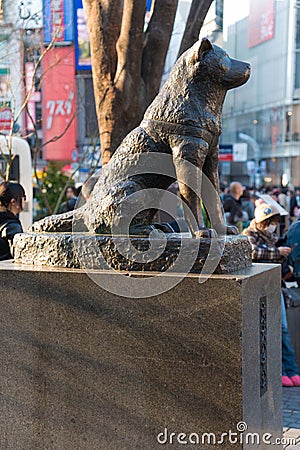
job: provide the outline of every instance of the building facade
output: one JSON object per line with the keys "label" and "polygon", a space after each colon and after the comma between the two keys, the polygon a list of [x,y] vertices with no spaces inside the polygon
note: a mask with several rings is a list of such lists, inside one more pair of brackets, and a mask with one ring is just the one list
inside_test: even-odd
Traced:
{"label": "building facade", "polygon": [[[23,106],[26,93],[29,88],[29,74],[33,73],[32,68],[40,54],[41,40],[42,16],[42,0],[31,0],[30,2],[22,1],[14,2],[2,1],[0,13],[0,132],[4,134],[8,132],[12,122],[14,125],[14,133],[24,134],[29,122],[28,115],[26,116]],[[34,85],[29,104],[30,112],[35,116],[35,109],[32,105],[40,102],[40,94]],[[34,75],[38,78],[38,72]]]}
{"label": "building facade", "polygon": [[[54,44],[43,60],[43,71],[47,76],[42,88],[43,106],[43,140],[50,143],[45,145],[45,159],[50,160],[71,162],[74,168],[83,155],[85,155],[82,169],[90,164],[90,157],[94,157],[95,153],[99,153],[99,137],[93,91],[91,61],[89,37],[82,4],[82,0],[45,0],[43,9],[44,23],[44,44],[50,46]],[[58,141],[53,141],[52,136],[62,135]]]}
{"label": "building facade", "polygon": [[228,145],[238,142],[248,142],[247,159],[241,162],[220,163],[221,178],[229,180],[239,179],[246,184],[251,184],[255,178],[261,184],[285,185],[289,183],[295,186],[300,185],[300,2],[295,0],[250,0],[250,16],[229,27],[228,40],[222,44],[232,57],[250,62],[252,67],[251,77],[247,84],[228,93],[223,110],[223,131],[220,144]]}
{"label": "building facade", "polygon": [[[55,161],[59,164],[72,163],[73,167],[79,160],[81,155],[92,147],[89,153],[99,152],[99,137],[94,100],[88,35],[81,0],[25,0],[14,2],[2,0],[0,10],[0,133],[9,134],[12,121],[14,125],[13,134],[19,135],[27,139],[33,151],[37,148],[41,150],[37,153],[38,167],[43,168],[47,161]],[[45,50],[50,44],[50,50]]]}

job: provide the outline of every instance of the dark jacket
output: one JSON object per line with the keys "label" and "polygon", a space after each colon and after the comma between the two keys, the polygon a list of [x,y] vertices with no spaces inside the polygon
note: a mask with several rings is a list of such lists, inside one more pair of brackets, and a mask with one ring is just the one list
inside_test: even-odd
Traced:
{"label": "dark jacket", "polygon": [[299,210],[300,208],[300,197],[299,195],[295,195],[291,198],[290,203],[290,214],[293,218],[295,215],[295,211],[293,210],[297,207]]}
{"label": "dark jacket", "polygon": [[59,214],[74,210],[74,209],[76,205],[77,197],[73,197],[73,198],[66,201],[61,204],[59,210]]}
{"label": "dark jacket", "polygon": [[8,211],[0,211],[0,261],[14,258],[13,257],[13,240],[14,236],[18,233],[22,233],[23,231],[21,223],[17,217],[12,213]]}
{"label": "dark jacket", "polygon": [[230,213],[229,216],[229,224],[232,225],[236,225],[236,224],[239,220],[243,222],[243,210],[242,203],[241,199],[237,200],[231,195],[229,195],[224,198],[223,204],[224,212],[226,213]]}
{"label": "dark jacket", "polygon": [[300,277],[300,219],[299,219],[292,223],[292,224],[289,228],[286,235],[286,245],[292,247],[292,251],[289,255],[289,263],[293,266],[294,272],[294,276],[298,278]]}

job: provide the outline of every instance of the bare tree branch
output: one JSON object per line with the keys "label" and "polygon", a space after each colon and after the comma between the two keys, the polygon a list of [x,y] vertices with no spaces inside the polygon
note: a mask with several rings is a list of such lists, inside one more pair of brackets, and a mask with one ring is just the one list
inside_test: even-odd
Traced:
{"label": "bare tree branch", "polygon": [[[39,179],[37,171],[37,157],[39,149],[39,147],[37,143],[37,146],[33,152],[33,165],[34,175],[36,179],[37,186],[38,188],[44,203],[49,213],[52,214],[53,212],[50,203],[49,203],[46,195],[43,191],[43,186],[40,179]],[[31,121],[32,125],[34,129],[34,133],[36,137],[36,142],[38,143],[38,132],[36,124],[28,108],[28,102],[26,105],[26,111]]]}
{"label": "bare tree branch", "polygon": [[58,135],[52,137],[52,138],[45,142],[43,142],[42,147],[43,147],[50,143],[55,142],[65,135],[65,134],[71,125],[77,114],[77,111],[74,111],[70,119],[70,120],[65,127],[62,132]]}
{"label": "bare tree branch", "polygon": [[158,93],[164,68],[166,55],[168,50],[174,24],[178,4],[178,0],[155,0],[154,8],[151,19],[146,32],[146,43],[143,55],[142,76],[146,85],[147,104],[148,106]]}
{"label": "bare tree branch", "polygon": [[54,44],[54,40],[52,40],[50,44],[47,46],[39,57],[34,67],[34,70],[32,76],[32,80],[31,85],[29,89],[26,93],[26,95],[23,103],[20,109],[16,115],[14,119],[14,122],[16,122],[26,107],[29,101],[33,91],[35,77],[39,66],[41,62],[45,56],[50,50],[52,48]]}

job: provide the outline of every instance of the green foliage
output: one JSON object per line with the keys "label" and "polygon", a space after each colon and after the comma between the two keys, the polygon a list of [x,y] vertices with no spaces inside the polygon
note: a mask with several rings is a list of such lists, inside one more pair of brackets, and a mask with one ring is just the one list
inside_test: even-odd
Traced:
{"label": "green foliage", "polygon": [[[48,201],[53,212],[61,192],[65,187],[69,180],[70,184],[72,184],[72,180],[70,180],[67,176],[63,174],[60,168],[51,161],[48,166],[44,169],[39,178],[42,186],[42,190]],[[41,208],[45,207],[44,206],[43,196],[37,188],[36,194],[36,198]],[[51,211],[45,210],[45,215]]]}

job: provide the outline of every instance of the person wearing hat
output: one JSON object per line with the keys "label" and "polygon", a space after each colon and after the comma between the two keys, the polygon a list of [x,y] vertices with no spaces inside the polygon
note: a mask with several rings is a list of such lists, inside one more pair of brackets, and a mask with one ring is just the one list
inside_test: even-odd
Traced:
{"label": "person wearing hat", "polygon": [[275,206],[269,204],[261,203],[255,209],[254,218],[250,223],[249,227],[242,231],[244,235],[248,236],[252,249],[252,260],[255,262],[274,262],[281,263],[289,254],[291,250],[290,247],[283,246],[281,247],[276,247],[276,243],[278,239],[275,232],[281,218],[279,211]]}
{"label": "person wearing hat", "polygon": [[[252,248],[252,259],[254,262],[277,263],[282,264],[291,252],[291,248],[286,246],[276,246],[278,238],[275,232],[281,218],[279,210],[273,205],[263,203],[259,203],[255,209],[254,218],[250,223],[249,227],[243,231],[243,235],[247,235]],[[282,385],[290,387],[295,386],[300,386],[300,381],[299,370],[295,358],[295,353],[292,346],[287,324],[286,311],[283,296],[281,292],[282,316]]]}

